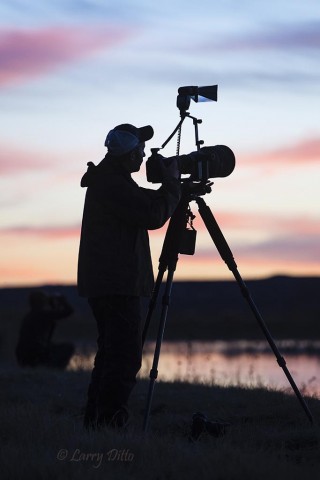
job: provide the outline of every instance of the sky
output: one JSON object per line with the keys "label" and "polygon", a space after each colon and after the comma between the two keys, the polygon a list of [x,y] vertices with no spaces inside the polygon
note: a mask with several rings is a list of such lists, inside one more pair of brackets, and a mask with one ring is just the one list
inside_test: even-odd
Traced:
{"label": "sky", "polygon": [[[34,0],[0,1],[0,287],[55,283],[72,284],[76,282],[77,259],[85,189],[79,186],[88,161],[99,163],[106,153],[104,142],[107,132],[117,124],[152,125],[156,133],[145,149],[148,157],[151,148],[161,146],[180,120],[176,102],[178,87],[190,85],[218,85],[218,102],[190,104],[190,114],[200,118],[199,135],[206,145],[228,145],[236,155],[236,168],[229,177],[214,179],[212,190],[205,198],[227,240],[244,279],[262,278],[272,275],[320,275],[319,221],[320,101],[320,4],[318,0],[275,0],[267,2],[252,0],[205,0],[198,2],[183,0],[157,2],[126,0],[55,0],[48,2]],[[191,208],[196,216],[194,225],[198,232],[195,256],[180,256],[175,276],[176,280],[202,280],[231,279],[232,275],[220,257],[192,201]],[[188,153],[196,149],[192,122],[187,119],[183,124],[180,153]],[[149,233],[155,273],[167,226]],[[134,177],[141,186],[155,189],[160,185],[147,184],[143,167]],[[177,141],[175,137],[161,153],[167,157],[175,154]]]}

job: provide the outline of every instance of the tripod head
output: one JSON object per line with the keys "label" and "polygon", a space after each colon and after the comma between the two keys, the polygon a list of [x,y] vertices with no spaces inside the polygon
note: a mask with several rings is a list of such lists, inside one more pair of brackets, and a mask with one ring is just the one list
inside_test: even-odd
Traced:
{"label": "tripod head", "polygon": [[195,141],[198,151],[200,147],[204,142],[198,138],[198,124],[202,124],[202,120],[190,115],[190,114],[187,110],[189,109],[191,101],[192,100],[197,103],[200,102],[213,101],[217,101],[217,92],[218,86],[216,85],[203,87],[191,86],[180,87],[178,90],[178,94],[176,104],[180,112],[181,120],[175,129],[169,137],[164,143],[161,148],[164,148],[178,130],[177,151],[175,152],[179,155],[180,148],[181,132],[182,124],[185,118],[189,118],[193,120],[193,122],[195,129]]}
{"label": "tripod head", "polygon": [[218,85],[204,87],[190,86],[180,87],[178,90],[177,102],[177,106],[179,110],[182,121],[179,126],[180,131],[178,136],[177,151],[177,155],[179,155],[181,135],[181,131],[182,123],[187,117],[193,120],[195,131],[195,142],[198,150],[200,150],[200,145],[204,144],[204,140],[199,140],[198,133],[198,124],[202,124],[202,120],[190,115],[188,111],[192,99],[195,102],[217,101],[217,93]]}
{"label": "tripod head", "polygon": [[191,86],[180,87],[178,90],[177,102],[177,106],[180,111],[180,115],[182,116],[187,114],[186,110],[190,107],[191,99],[197,103],[200,102],[217,101],[217,95],[218,85],[214,85],[212,86],[207,86],[203,87]]}
{"label": "tripod head", "polygon": [[182,187],[182,195],[186,195],[189,196],[190,200],[189,201],[195,200],[197,196],[203,196],[212,191],[212,186],[214,182],[207,180],[204,182],[196,182],[189,179],[186,179],[181,181]]}
{"label": "tripod head", "polygon": [[[192,115],[187,111],[192,100],[196,102],[207,101],[217,101],[217,85],[213,86],[201,87],[192,86],[182,87],[178,88],[177,105],[179,109],[181,119],[174,130],[160,148],[153,148],[151,157],[148,160],[146,165],[148,182],[157,183],[162,183],[161,171],[159,171],[159,161],[169,164],[174,160],[178,162],[179,172],[183,175],[187,174],[192,181],[199,181],[205,185],[210,178],[229,176],[235,167],[235,157],[232,151],[229,147],[222,145],[203,147],[204,141],[199,139],[198,125],[203,121]],[[193,121],[195,138],[195,142],[197,150],[186,155],[180,155],[180,148],[182,129],[182,124],[187,117]],[[176,153],[176,157],[172,157],[166,158],[158,155],[159,150],[165,147],[178,131]]]}

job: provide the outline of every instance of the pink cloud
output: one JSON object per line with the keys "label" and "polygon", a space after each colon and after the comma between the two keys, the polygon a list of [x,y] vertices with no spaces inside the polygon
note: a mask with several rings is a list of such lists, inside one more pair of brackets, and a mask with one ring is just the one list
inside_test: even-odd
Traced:
{"label": "pink cloud", "polygon": [[246,164],[254,164],[258,166],[262,163],[270,165],[275,163],[279,166],[286,164],[303,164],[320,162],[320,138],[316,138],[305,139],[297,143],[276,149],[264,152],[259,152],[252,154],[243,155],[243,159]]}
{"label": "pink cloud", "polygon": [[[290,217],[263,213],[218,211],[213,213],[222,231],[226,230],[252,230],[256,230],[272,232],[277,234],[282,233],[286,233],[304,235],[320,235],[320,223],[318,219],[304,216]],[[202,221],[196,207],[193,211],[196,215],[196,219],[194,225],[197,231],[204,231],[206,228]],[[157,230],[148,233],[152,236],[160,236],[164,238],[168,224]]]}
{"label": "pink cloud", "polygon": [[27,151],[9,144],[0,144],[0,169],[1,175],[9,175],[30,170],[42,170],[47,168],[56,164],[58,159],[53,155],[46,152],[31,151]]}
{"label": "pink cloud", "polygon": [[262,231],[294,233],[298,232],[307,235],[320,234],[320,223],[318,219],[305,217],[306,216],[289,217],[278,215],[257,213],[231,212],[218,212],[215,217],[221,228],[236,229],[246,230],[249,229],[258,229]]}
{"label": "pink cloud", "polygon": [[[271,239],[253,244],[247,244],[232,246],[232,251],[236,262],[239,267],[239,271],[246,270],[250,266],[256,266],[257,271],[263,271],[267,267],[269,273],[290,272],[296,274],[303,271],[319,275],[320,269],[320,261],[318,236],[308,236],[295,237],[291,235],[283,235],[281,236],[275,236]],[[196,255],[198,261],[210,263],[210,261],[218,264],[222,261],[212,245],[212,248],[198,248]]]}
{"label": "pink cloud", "polygon": [[272,238],[269,240],[253,245],[244,246],[239,246],[235,249],[240,258],[251,259],[260,259],[282,262],[311,264],[320,271],[319,239],[318,235],[302,235],[298,237],[287,235]]}
{"label": "pink cloud", "polygon": [[8,266],[2,266],[1,264],[0,271],[0,284],[5,286],[7,281],[12,278],[14,279],[13,284],[18,283],[22,278],[23,280],[31,278],[39,272],[37,266],[33,266],[29,264],[19,265],[15,264],[11,264]]}
{"label": "pink cloud", "polygon": [[[282,234],[289,235],[299,234],[302,238],[320,236],[320,223],[316,218],[300,217],[289,217],[254,213],[218,212],[215,217],[222,231],[229,230],[255,230],[266,231],[277,236]],[[20,225],[0,228],[0,235],[39,236],[37,237],[55,238],[80,237],[80,224],[63,226],[57,225],[48,225],[36,226]],[[168,224],[163,227],[149,232],[150,237],[160,237],[164,239]],[[206,229],[201,220],[194,225],[197,230],[202,232]]]}
{"label": "pink cloud", "polygon": [[44,29],[6,30],[0,32],[0,87],[9,86],[47,73],[59,67],[81,59],[101,49],[111,47],[126,38],[131,31],[121,28],[110,27],[90,29],[82,26],[74,27],[52,27]]}
{"label": "pink cloud", "polygon": [[[4,245],[8,244],[16,253],[11,259],[9,263],[4,259],[0,268],[0,284],[15,284],[41,282],[75,282],[75,259],[61,262],[61,250],[56,242],[79,240],[80,234],[80,225],[71,225],[69,226],[19,226],[0,229],[0,238]],[[294,229],[303,226],[306,232],[300,235],[293,235],[289,229],[286,233],[279,231],[268,240],[248,245],[230,245],[241,273],[244,277],[267,276],[281,273],[295,275],[319,275],[320,263],[318,243],[319,231],[315,221],[299,219],[287,219],[287,227]],[[232,276],[228,269],[215,250],[214,246],[202,248],[199,242],[194,256],[181,256],[177,270],[176,279],[228,278]],[[237,217],[219,215],[217,219],[224,229],[223,221],[227,220],[233,223]],[[30,254],[27,247],[30,242],[33,246],[37,245],[37,254]],[[55,247],[49,249],[46,241],[55,241]],[[254,215],[247,220],[253,223],[258,219]],[[153,259],[155,269],[158,262],[158,254]],[[41,261],[47,257],[48,262]],[[155,230],[152,235],[159,233]]]}
{"label": "pink cloud", "polygon": [[[11,143],[0,141],[0,173],[2,177],[15,176],[21,173],[23,174],[27,172],[51,170],[51,174],[54,169],[54,178],[52,177],[54,182],[61,182],[70,180],[80,182],[80,178],[82,171],[79,174],[76,161],[80,166],[80,162],[83,161],[83,171],[85,171],[86,165],[86,161],[89,156],[88,152],[81,150],[68,151],[64,154],[53,153],[49,150],[33,149],[24,149]],[[64,166],[67,159],[69,163],[69,170]],[[70,170],[70,165],[73,161],[74,170]]]}
{"label": "pink cloud", "polygon": [[33,236],[39,237],[53,239],[80,238],[80,225],[72,225],[70,226],[21,226],[7,227],[0,229],[0,235],[10,236],[29,237]]}

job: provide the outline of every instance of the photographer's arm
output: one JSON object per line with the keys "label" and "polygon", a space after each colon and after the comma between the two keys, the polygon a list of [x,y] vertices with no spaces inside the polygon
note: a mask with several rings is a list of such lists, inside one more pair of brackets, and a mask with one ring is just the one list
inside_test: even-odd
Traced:
{"label": "photographer's arm", "polygon": [[106,210],[106,212],[116,216],[127,223],[147,229],[157,229],[164,225],[167,220],[171,217],[180,199],[181,193],[181,186],[178,179],[169,175],[163,179],[163,185],[157,190],[146,189],[138,186],[133,180],[129,180],[119,176],[115,176],[114,180],[107,190],[102,186],[95,190],[94,194],[99,202]]}

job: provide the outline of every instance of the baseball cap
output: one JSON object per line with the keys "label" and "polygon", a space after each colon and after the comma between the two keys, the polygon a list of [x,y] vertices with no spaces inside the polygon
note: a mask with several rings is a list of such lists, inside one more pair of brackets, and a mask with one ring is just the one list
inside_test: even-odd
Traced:
{"label": "baseball cap", "polygon": [[141,143],[151,139],[154,133],[153,128],[149,125],[138,128],[130,124],[121,124],[110,130],[106,137],[104,145],[108,148],[108,152],[115,156],[120,156],[125,154],[129,152],[135,148]]}

